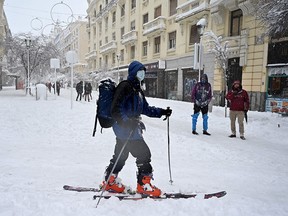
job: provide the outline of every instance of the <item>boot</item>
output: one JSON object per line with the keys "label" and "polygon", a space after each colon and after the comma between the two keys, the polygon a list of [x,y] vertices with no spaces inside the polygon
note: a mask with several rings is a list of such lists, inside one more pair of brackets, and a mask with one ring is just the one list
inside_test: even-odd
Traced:
{"label": "boot", "polygon": [[[102,185],[100,185],[101,190],[104,186],[105,188],[105,190],[110,192],[117,193],[121,193],[125,192],[125,186],[121,183],[121,179],[116,176],[118,175],[112,174],[109,180],[105,181],[103,181]],[[107,183],[108,181],[108,185]]]}
{"label": "boot", "polygon": [[206,131],[208,130],[203,130],[203,134],[206,135],[210,136],[211,134]]}
{"label": "boot", "polygon": [[199,134],[194,130],[193,129],[192,134],[197,135]]}
{"label": "boot", "polygon": [[[160,189],[159,189],[155,186],[154,186],[150,183],[152,176],[150,175],[145,175],[143,176],[138,176],[137,191],[137,193],[144,194],[155,197],[159,197],[161,194],[162,193]],[[142,180],[141,178],[142,177]]]}

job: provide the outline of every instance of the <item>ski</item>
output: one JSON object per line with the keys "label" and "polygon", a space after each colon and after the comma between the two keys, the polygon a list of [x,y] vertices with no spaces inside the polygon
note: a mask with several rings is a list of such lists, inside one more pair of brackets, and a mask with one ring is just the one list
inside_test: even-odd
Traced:
{"label": "ski", "polygon": [[101,189],[97,188],[89,187],[84,187],[76,186],[64,185],[63,188],[65,190],[80,192],[101,192]]}
{"label": "ski", "polygon": [[[115,197],[119,199],[120,200],[139,200],[149,198],[156,200],[171,199],[183,199],[196,198],[205,199],[216,198],[220,198],[226,195],[227,194],[226,191],[220,191],[220,192],[204,194],[200,193],[165,193],[159,197],[155,197],[143,194],[141,194],[135,193],[137,194],[113,193],[105,192],[102,197],[106,199],[108,199],[112,197]],[[93,196],[93,199],[96,199],[100,197],[100,194],[97,194]]]}

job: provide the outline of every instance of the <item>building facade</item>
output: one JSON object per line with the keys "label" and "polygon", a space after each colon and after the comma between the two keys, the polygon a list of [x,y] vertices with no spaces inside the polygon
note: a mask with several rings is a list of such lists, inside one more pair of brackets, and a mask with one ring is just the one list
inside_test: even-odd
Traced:
{"label": "building facade", "polygon": [[4,2],[4,0],[0,0],[0,90],[2,90],[4,76],[3,67],[6,65],[4,53],[4,48],[3,43],[7,35],[11,35],[8,24],[6,16],[3,8]]}
{"label": "building facade", "polygon": [[[251,110],[267,111],[268,79],[269,72],[268,57],[270,40],[264,35],[264,29],[256,19],[253,6],[250,0],[148,0],[87,0],[89,6],[87,10],[88,18],[87,30],[89,45],[86,57],[89,71],[93,71],[97,73],[106,72],[120,80],[126,77],[129,63],[134,60],[140,61],[147,67],[146,80],[146,92],[147,96],[180,100],[191,101],[191,90],[202,72],[206,73],[212,86],[214,95],[214,105],[220,105],[225,93],[224,89],[223,72],[215,61],[215,56],[207,49],[199,31],[197,24],[203,18],[208,22],[204,31],[212,30],[217,36],[222,36],[222,41],[228,41],[229,46],[227,63],[229,75],[228,80],[228,87],[236,79],[241,81],[244,89],[248,92],[251,99]],[[197,60],[199,43],[203,43],[203,55],[200,65]]]}
{"label": "building facade", "polygon": [[70,71],[70,66],[68,62],[66,61],[65,54],[69,51],[73,50],[77,53],[78,61],[79,62],[75,63],[73,69],[76,74],[78,73],[80,74],[86,72],[87,64],[85,57],[88,51],[88,36],[86,32],[86,29],[87,21],[79,18],[79,19],[74,22],[69,24],[65,29],[54,29],[54,31],[58,32],[54,40],[54,43],[58,49],[60,53],[60,54],[63,58],[60,59],[61,68],[66,72]]}

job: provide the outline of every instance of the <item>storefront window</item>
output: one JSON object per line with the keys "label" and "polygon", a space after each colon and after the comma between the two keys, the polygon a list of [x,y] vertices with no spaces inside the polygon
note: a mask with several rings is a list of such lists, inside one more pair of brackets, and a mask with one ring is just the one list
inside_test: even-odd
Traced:
{"label": "storefront window", "polygon": [[288,98],[288,75],[282,76],[277,75],[273,76],[270,76],[268,79],[268,90],[267,88],[268,97],[279,98]]}

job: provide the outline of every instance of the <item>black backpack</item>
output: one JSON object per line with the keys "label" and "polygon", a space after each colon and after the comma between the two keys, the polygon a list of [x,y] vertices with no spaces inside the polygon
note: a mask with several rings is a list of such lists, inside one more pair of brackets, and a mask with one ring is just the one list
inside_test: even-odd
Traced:
{"label": "black backpack", "polygon": [[[96,103],[97,105],[95,121],[93,133],[93,136],[95,136],[96,129],[97,125],[97,120],[98,118],[101,127],[104,128],[108,128],[112,127],[115,122],[111,115],[111,107],[114,95],[116,88],[116,84],[112,79],[108,78],[100,81],[99,88],[99,95],[98,99]],[[102,128],[101,131],[102,133]]]}

